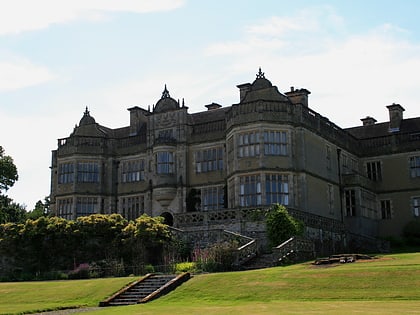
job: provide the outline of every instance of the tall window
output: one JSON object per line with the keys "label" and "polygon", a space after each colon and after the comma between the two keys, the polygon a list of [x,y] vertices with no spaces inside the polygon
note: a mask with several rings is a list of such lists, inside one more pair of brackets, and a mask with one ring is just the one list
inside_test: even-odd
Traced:
{"label": "tall window", "polygon": [[144,213],[144,196],[132,196],[130,197],[123,197],[121,200],[121,211],[123,216],[128,220],[134,220]]}
{"label": "tall window", "polygon": [[98,213],[98,202],[96,197],[79,197],[77,198],[76,209],[76,217],[87,216],[88,216],[92,214]]}
{"label": "tall window", "polygon": [[57,214],[58,216],[63,218],[69,220],[73,219],[72,211],[73,205],[73,198],[66,198],[64,199],[58,199],[57,202]]}
{"label": "tall window", "polygon": [[122,163],[122,182],[125,183],[142,181],[146,180],[145,179],[144,160],[137,160],[133,161],[126,161]]}
{"label": "tall window", "polygon": [[64,164],[59,164],[58,173],[58,183],[60,184],[73,183],[74,181],[74,164],[72,163],[62,163]]}
{"label": "tall window", "polygon": [[410,157],[410,175],[412,178],[419,177],[420,177],[420,156]]}
{"label": "tall window", "polygon": [[99,164],[95,162],[81,162],[77,163],[77,181],[80,183],[94,183],[99,182]]}
{"label": "tall window", "polygon": [[217,148],[213,148],[196,152],[195,157],[196,173],[202,173],[220,170],[223,170],[223,150],[222,146]]}
{"label": "tall window", "polygon": [[371,162],[367,162],[366,164],[366,167],[367,177],[373,181],[380,181],[382,180],[381,163],[380,161],[375,161]]}
{"label": "tall window", "polygon": [[287,175],[271,174],[267,174],[265,180],[265,185],[266,187],[265,191],[266,195],[266,203],[269,204],[280,203],[278,204],[289,205],[289,190],[288,177]]}
{"label": "tall window", "polygon": [[265,131],[264,134],[264,154],[267,155],[287,155],[287,133],[284,131]]}
{"label": "tall window", "polygon": [[382,200],[380,201],[381,211],[381,218],[384,219],[390,219],[392,218],[391,205],[391,201],[389,200]]}
{"label": "tall window", "polygon": [[420,217],[420,197],[416,197],[412,199],[413,203],[413,215],[416,217]]}
{"label": "tall window", "polygon": [[174,156],[173,152],[158,152],[157,155],[157,173],[160,174],[173,174],[174,172]]}
{"label": "tall window", "polygon": [[355,190],[351,189],[352,190],[346,190],[345,193],[345,198],[346,212],[346,216],[356,216],[356,207]]}
{"label": "tall window", "polygon": [[362,189],[361,188],[360,195],[361,198],[360,203],[360,211],[359,215],[367,218],[378,219],[377,210],[377,206],[378,204],[376,199],[376,195],[366,190]]}
{"label": "tall window", "polygon": [[252,175],[250,176],[244,176],[240,177],[240,191],[239,196],[240,206],[246,207],[253,206],[262,205],[261,186],[261,180],[259,175]]}
{"label": "tall window", "polygon": [[201,204],[202,210],[211,210],[220,209],[224,208],[224,191],[223,186],[219,186],[215,187],[201,188]]}
{"label": "tall window", "polygon": [[328,184],[327,189],[327,196],[329,212],[331,214],[335,213],[334,212],[334,190],[333,185],[329,184]]}
{"label": "tall window", "polygon": [[331,148],[328,144],[326,147],[326,168],[329,170],[331,170],[332,161],[332,157]]}
{"label": "tall window", "polygon": [[259,156],[260,152],[260,137],[259,132],[251,132],[247,133],[243,133],[239,135],[239,141],[238,145],[239,153],[239,157],[248,157]]}

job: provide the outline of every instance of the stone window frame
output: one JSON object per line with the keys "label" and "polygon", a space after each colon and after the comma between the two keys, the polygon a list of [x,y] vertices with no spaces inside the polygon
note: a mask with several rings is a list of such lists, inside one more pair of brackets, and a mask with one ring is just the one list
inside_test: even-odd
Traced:
{"label": "stone window frame", "polygon": [[99,203],[100,205],[99,198],[96,196],[77,196],[76,199],[76,217],[88,216],[90,215],[99,213]]}
{"label": "stone window frame", "polygon": [[281,204],[287,206],[288,206],[290,202],[290,194],[289,175],[282,173],[263,173],[264,179],[264,184],[265,188],[264,193],[265,205],[277,204]]}
{"label": "stone window frame", "polygon": [[224,151],[223,146],[214,146],[208,148],[195,151],[194,155],[195,165],[195,171],[198,175],[198,173],[206,173],[216,171],[222,171],[224,167]]}
{"label": "stone window frame", "polygon": [[100,179],[100,166],[99,162],[95,161],[78,161],[77,164],[76,168],[77,176],[77,183],[99,183]]}
{"label": "stone window frame", "polygon": [[262,189],[261,174],[247,174],[249,175],[239,176],[239,207],[247,207],[258,206],[262,205]]}
{"label": "stone window frame", "polygon": [[159,175],[165,175],[174,174],[175,172],[175,153],[171,151],[161,151],[156,153],[156,173]]}
{"label": "stone window frame", "polygon": [[223,209],[224,207],[224,186],[222,185],[217,185],[215,186],[208,186],[202,187],[200,188],[201,200],[201,210],[204,211]]}
{"label": "stone window frame", "polygon": [[264,152],[264,156],[288,156],[288,131],[284,130],[276,130],[268,129],[263,131],[263,138]]}
{"label": "stone window frame", "polygon": [[412,213],[415,218],[419,218],[420,216],[420,196],[415,196],[411,198]]}
{"label": "stone window frame", "polygon": [[382,181],[382,164],[381,160],[371,160],[373,161],[368,161],[365,163],[365,167],[366,175],[370,180],[375,181]]}
{"label": "stone window frame", "polygon": [[413,178],[419,178],[420,176],[420,156],[413,156],[409,157],[409,169],[410,177]]}
{"label": "stone window frame", "polygon": [[357,209],[356,194],[356,190],[354,189],[345,189],[344,193],[345,211],[345,215],[348,217],[353,217],[357,215]]}
{"label": "stone window frame", "polygon": [[74,181],[75,167],[75,163],[73,162],[64,162],[58,164],[58,184],[64,184],[73,183]]}
{"label": "stone window frame", "polygon": [[131,160],[126,160],[121,162],[121,182],[124,183],[129,183],[136,182],[145,181],[145,159],[133,159]]}
{"label": "stone window frame", "polygon": [[123,196],[119,198],[120,212],[122,216],[128,220],[134,220],[140,216],[145,213],[145,195],[143,194],[138,194],[134,195],[131,195]]}
{"label": "stone window frame", "polygon": [[388,220],[393,218],[393,207],[391,199],[381,199],[380,202],[381,220]]}
{"label": "stone window frame", "polygon": [[237,142],[238,146],[238,157],[241,158],[260,156],[261,135],[260,131],[253,130],[255,131],[242,132],[238,134]]}
{"label": "stone window frame", "polygon": [[57,198],[56,201],[57,206],[56,210],[57,216],[65,219],[69,220],[73,219],[73,197],[67,197],[63,198]]}

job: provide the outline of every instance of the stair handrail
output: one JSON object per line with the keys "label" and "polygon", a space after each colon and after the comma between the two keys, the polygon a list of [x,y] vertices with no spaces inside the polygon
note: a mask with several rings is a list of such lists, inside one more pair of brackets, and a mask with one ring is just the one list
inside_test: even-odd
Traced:
{"label": "stair handrail", "polygon": [[294,236],[285,241],[279,245],[273,248],[273,252],[276,261],[279,261],[284,257],[289,254],[293,252],[306,252],[314,254],[315,250],[314,249],[314,243],[310,240],[303,238]]}
{"label": "stair handrail", "polygon": [[239,266],[244,264],[253,258],[257,256],[257,249],[258,251],[257,243],[256,239],[252,239],[252,240],[245,244],[246,245],[241,246],[236,250],[235,265]]}

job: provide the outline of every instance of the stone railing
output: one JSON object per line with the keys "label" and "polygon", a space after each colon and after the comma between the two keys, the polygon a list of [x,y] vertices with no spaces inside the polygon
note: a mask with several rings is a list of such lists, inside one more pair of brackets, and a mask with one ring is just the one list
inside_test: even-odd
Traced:
{"label": "stone railing", "polygon": [[239,266],[244,264],[253,258],[257,256],[258,247],[257,242],[255,239],[251,239],[249,242],[242,246],[238,248],[236,254],[235,265]]}
{"label": "stone railing", "polygon": [[292,237],[278,246],[273,248],[273,253],[275,261],[278,262],[286,258],[291,254],[294,253],[310,257],[315,257],[315,247],[313,242],[309,240],[297,237]]}
{"label": "stone railing", "polygon": [[[175,226],[181,228],[195,226],[209,226],[213,225],[257,221],[261,222],[265,220],[265,214],[268,210],[268,208],[263,209],[247,208],[242,208],[238,209],[226,209],[196,212],[183,213],[175,215]],[[290,215],[304,223],[304,225],[310,227],[338,233],[342,233],[346,230],[343,222],[295,209],[291,208],[287,208]]]}

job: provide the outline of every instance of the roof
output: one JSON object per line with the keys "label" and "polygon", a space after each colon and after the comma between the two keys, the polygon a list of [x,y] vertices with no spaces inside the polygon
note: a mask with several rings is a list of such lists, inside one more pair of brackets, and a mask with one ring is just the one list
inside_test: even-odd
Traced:
{"label": "roof", "polygon": [[[391,134],[389,130],[389,122],[385,122],[383,123],[378,123],[370,125],[354,127],[345,129],[345,130],[358,139],[364,139],[380,137],[387,136]],[[404,119],[401,123],[398,133],[409,133],[407,134],[416,133],[420,133],[420,117],[416,118]]]}

